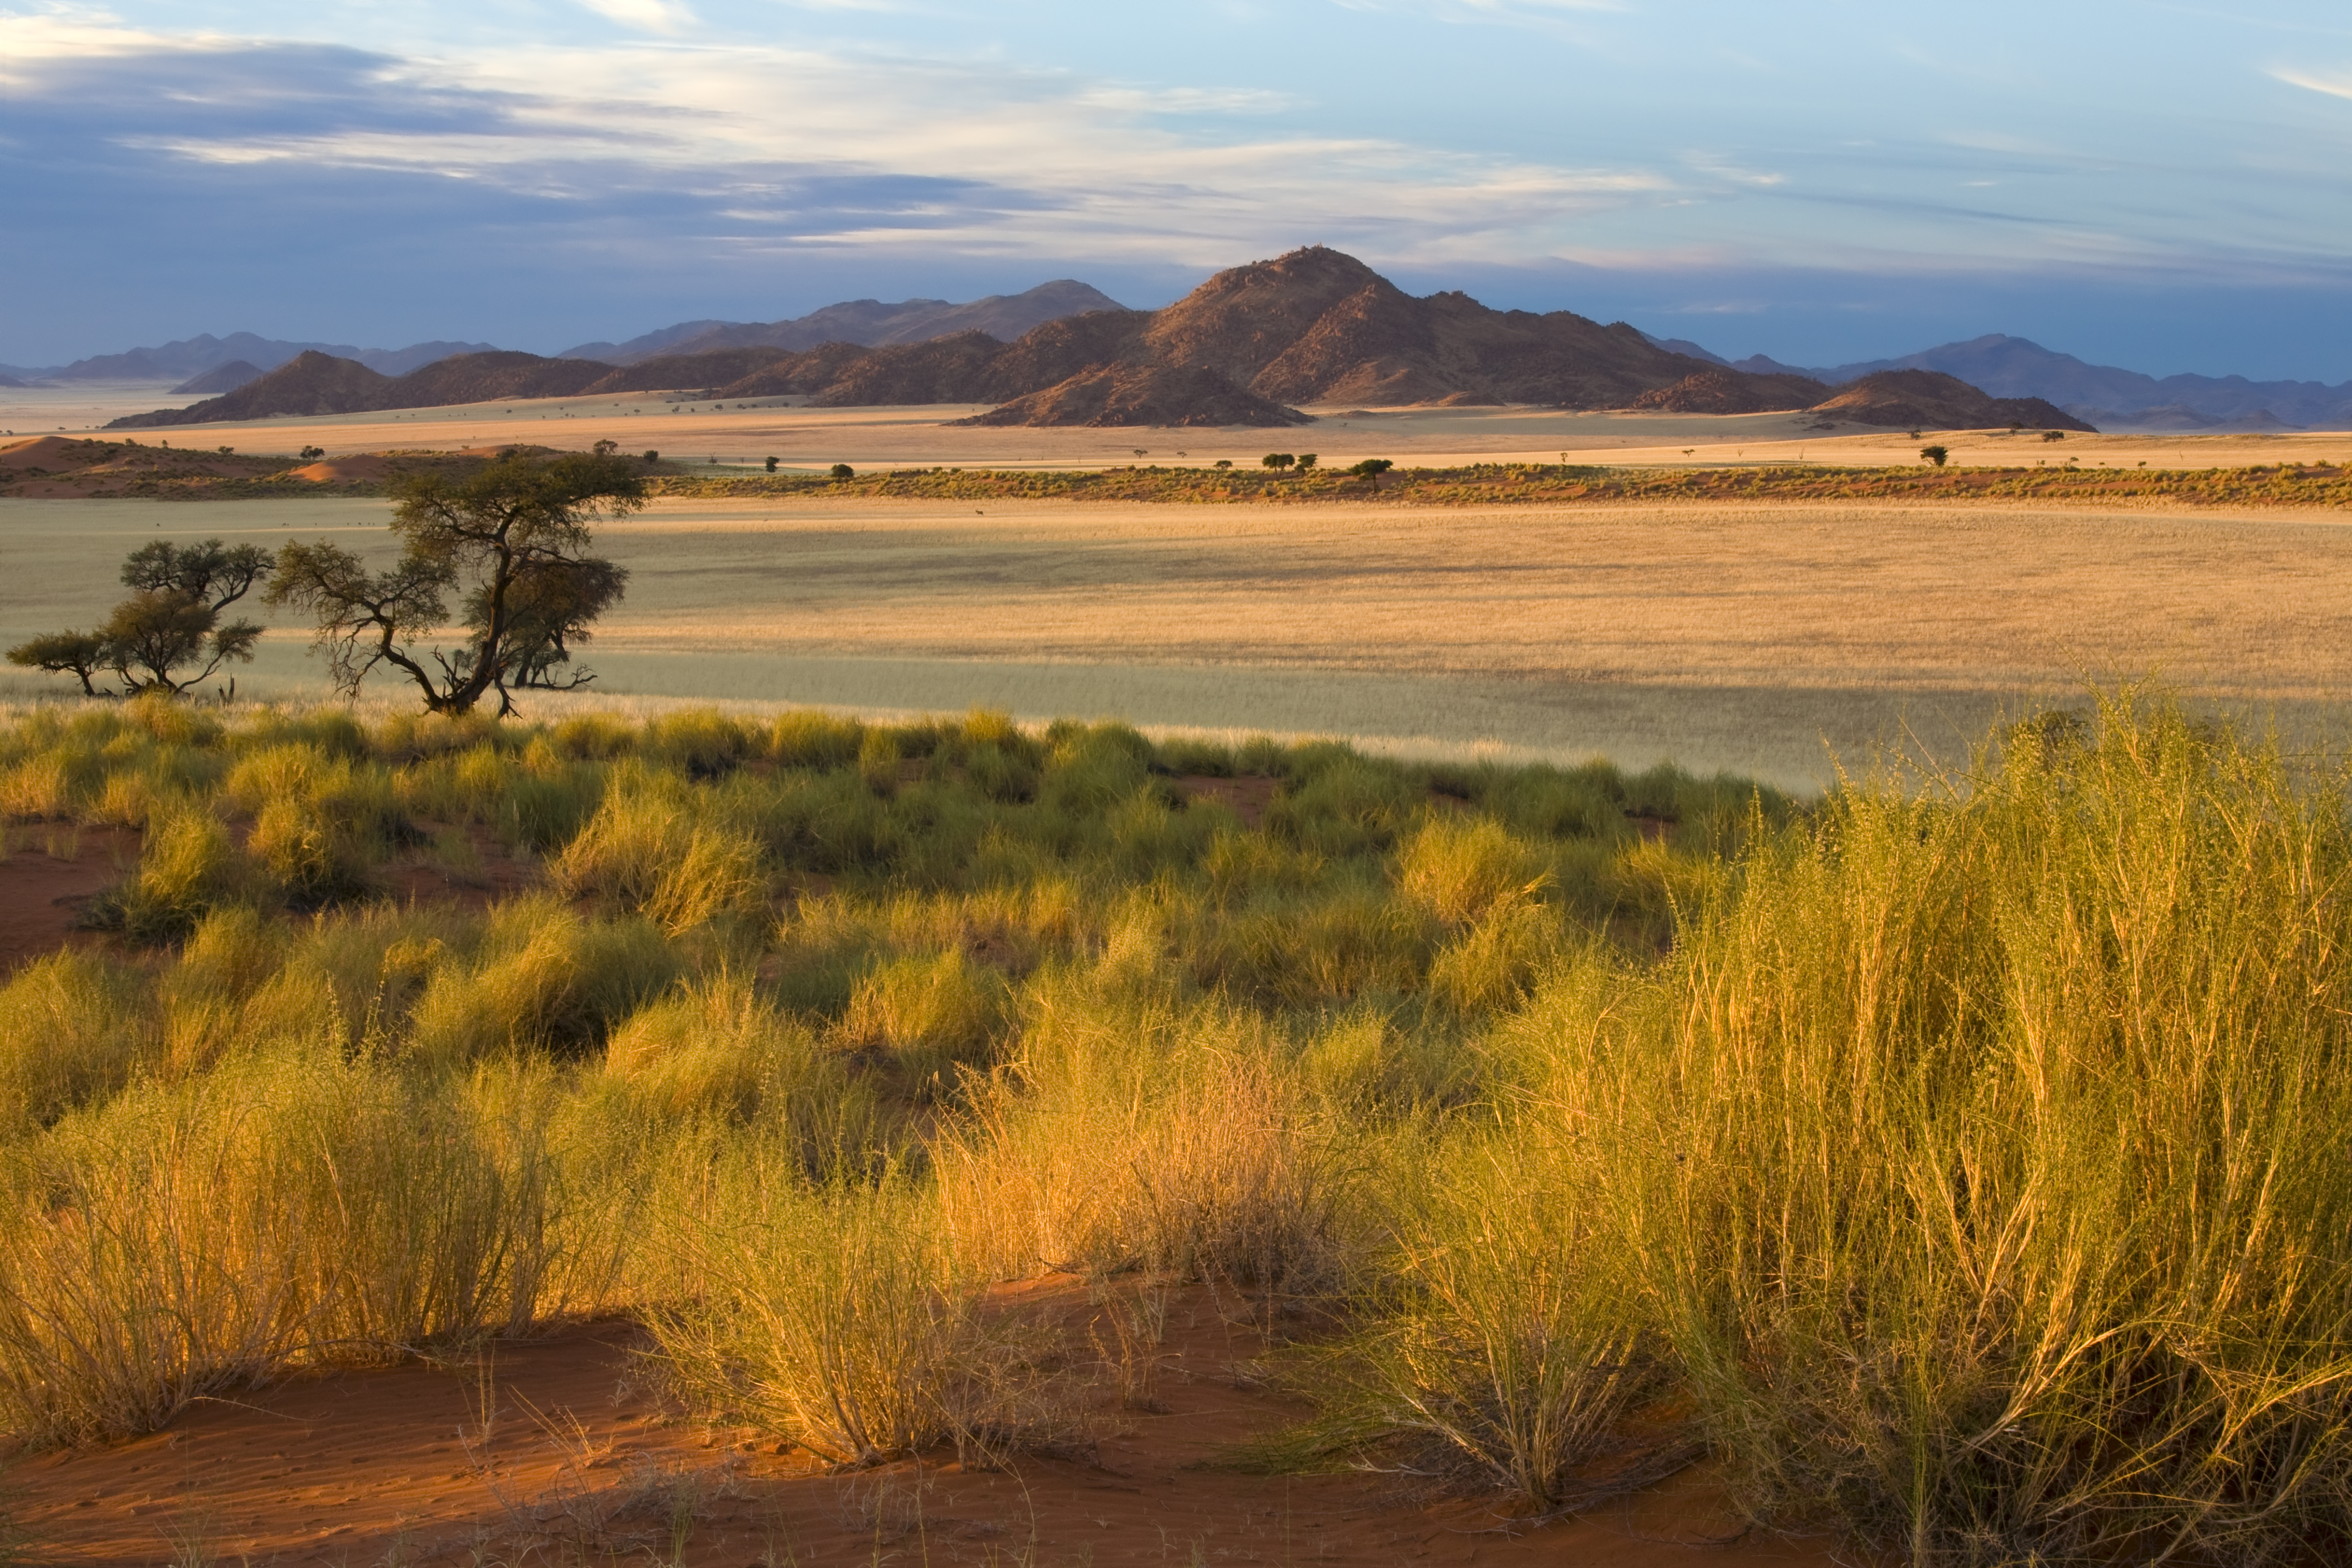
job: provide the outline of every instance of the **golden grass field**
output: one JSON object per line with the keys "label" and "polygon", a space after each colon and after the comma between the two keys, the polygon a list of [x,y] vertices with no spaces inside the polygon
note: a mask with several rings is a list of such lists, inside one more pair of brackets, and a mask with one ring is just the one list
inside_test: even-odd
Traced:
{"label": "golden grass field", "polygon": [[[601,702],[660,708],[673,700],[818,703],[872,714],[1002,707],[1022,717],[1118,716],[1160,729],[1347,734],[1402,752],[1676,762],[1810,789],[1888,740],[1957,750],[2001,711],[2073,695],[2084,682],[2148,674],[2242,711],[2277,714],[2297,737],[2328,739],[2352,680],[2352,534],[2339,513],[1854,504],[1403,509],[667,500],[600,536],[635,577],[591,649]],[[118,594],[114,563],[146,539],[217,535],[265,543],[331,531],[356,545],[389,548],[381,500],[200,503],[0,501],[0,544],[14,578],[0,626],[6,638],[97,618]],[[265,697],[324,691],[299,626],[275,628],[238,690]],[[12,676],[0,690],[19,700],[51,689],[43,678]]]}

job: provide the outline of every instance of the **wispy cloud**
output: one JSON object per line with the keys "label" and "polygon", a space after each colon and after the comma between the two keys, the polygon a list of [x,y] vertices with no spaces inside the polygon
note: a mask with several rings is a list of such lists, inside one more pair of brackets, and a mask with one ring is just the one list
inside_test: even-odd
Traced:
{"label": "wispy cloud", "polygon": [[[982,254],[1154,256],[1205,264],[1303,232],[1337,239],[1377,236],[1391,255],[1547,253],[1528,235],[1662,192],[1673,181],[1647,167],[1551,165],[1368,139],[1259,130],[1250,124],[1298,100],[1264,89],[1103,87],[1055,73],[921,60],[875,61],[820,51],[661,43],[540,49],[527,60],[419,61],[308,46],[215,46],[87,26],[54,41],[35,90],[18,107],[100,126],[111,144],[215,167],[350,168],[473,181],[591,203],[657,184],[690,193],[726,243],[944,247]],[[816,181],[912,182],[933,195],[855,212],[797,199]],[[1157,123],[1172,115],[1187,122],[1181,135]]]}
{"label": "wispy cloud", "polygon": [[621,25],[654,34],[676,36],[688,32],[698,24],[693,11],[680,0],[579,0],[588,9]]}
{"label": "wispy cloud", "polygon": [[2315,92],[2343,99],[2352,99],[2352,68],[2347,68],[2332,74],[2323,74],[2293,68],[2273,68],[2269,74],[2284,83]]}

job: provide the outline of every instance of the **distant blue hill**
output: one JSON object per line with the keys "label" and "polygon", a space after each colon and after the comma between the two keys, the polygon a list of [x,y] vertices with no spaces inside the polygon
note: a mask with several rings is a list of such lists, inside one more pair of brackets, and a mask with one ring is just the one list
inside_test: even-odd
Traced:
{"label": "distant blue hill", "polygon": [[1732,363],[1685,340],[1653,339],[1661,346],[1751,374],[1801,374],[1835,385],[1885,370],[1927,369],[1955,375],[1998,397],[2042,397],[2101,428],[2176,431],[2304,428],[2352,429],[2352,381],[2342,384],[2181,374],[2160,378],[2116,367],[2092,364],[2022,338],[1998,333],[1942,345],[1903,357],[1825,367],[1793,367],[1760,354]]}
{"label": "distant blue hill", "polygon": [[490,351],[493,344],[433,341],[394,350],[275,340],[240,331],[221,338],[207,334],[163,344],[83,359],[66,365],[39,368],[0,366],[0,376],[15,377],[15,384],[110,381],[181,383],[241,360],[266,373],[311,350],[357,361],[385,375],[400,375],[453,354]]}

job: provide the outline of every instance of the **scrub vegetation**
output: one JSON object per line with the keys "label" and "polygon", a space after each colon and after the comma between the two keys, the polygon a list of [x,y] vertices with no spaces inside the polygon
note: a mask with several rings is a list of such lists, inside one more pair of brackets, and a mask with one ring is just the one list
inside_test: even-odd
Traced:
{"label": "scrub vegetation", "polygon": [[2339,465],[2291,463],[2200,469],[2081,467],[2062,462],[2032,467],[1844,467],[1816,463],[1667,468],[1534,463],[1487,463],[1448,468],[1398,467],[1385,459],[1369,459],[1338,470],[1309,469],[1302,458],[1295,469],[1153,466],[1087,470],[897,469],[849,477],[676,474],[648,480],[648,494],[667,496],[859,496],[917,500],[1048,500],[1216,504],[1364,501],[1410,507],[1580,502],[1894,500],[1928,502],[2045,501],[2207,506],[2342,507],[2352,504],[2352,475]]}
{"label": "scrub vegetation", "polygon": [[[1285,1342],[1269,1372],[1313,1398],[1316,1415],[1229,1458],[1257,1468],[1374,1463],[1504,1495],[1529,1514],[1577,1510],[1706,1456],[1755,1521],[1934,1563],[2319,1560],[2352,1544],[2352,1226],[2347,785],[2136,694],[1996,735],[1972,771],[1927,783],[1864,777],[1810,805],[1727,777],[1383,763],[1335,744],[1156,742],[1117,724],[1022,730],[997,715],[880,727],[798,710],[760,726],[710,713],[528,725],[435,714],[364,726],[338,710],[220,718],[160,699],[33,710],[0,731],[0,803],[12,821],[140,828],[141,860],[89,915],[111,937],[28,962],[0,986],[0,1426],[23,1442],[66,1445],[151,1430],[191,1402],[308,1367],[394,1359],[601,1312],[635,1315],[683,1398],[846,1466],[952,1445],[976,1463],[1074,1440],[1050,1335],[998,1307],[992,1286],[1048,1272],[1216,1283]],[[503,898],[396,897],[420,864],[460,880],[495,854],[531,868]]]}

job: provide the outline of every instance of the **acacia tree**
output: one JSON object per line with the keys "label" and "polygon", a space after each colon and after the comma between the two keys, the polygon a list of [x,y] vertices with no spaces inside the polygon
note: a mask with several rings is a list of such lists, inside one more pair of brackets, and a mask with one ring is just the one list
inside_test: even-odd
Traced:
{"label": "acacia tree", "polygon": [[[133,591],[95,631],[44,634],[7,651],[12,664],[77,676],[86,695],[131,695],[155,689],[177,695],[218,672],[226,663],[250,661],[263,627],[248,620],[223,621],[223,613],[270,572],[268,553],[254,545],[226,546],[217,538],[184,546],[159,541],[131,552],[121,569],[121,581]],[[93,678],[109,671],[121,682],[120,692],[100,689]]]}
{"label": "acacia tree", "polygon": [[[462,715],[495,691],[501,717],[513,711],[510,689],[520,686],[578,687],[593,678],[583,669],[560,681],[552,675],[596,616],[621,596],[627,573],[592,553],[591,521],[634,511],[644,504],[644,484],[630,461],[604,452],[540,458],[513,449],[462,481],[432,473],[404,476],[392,486],[401,556],[380,572],[332,542],[290,543],[280,552],[267,602],[294,605],[315,619],[315,650],[326,654],[337,689],[354,695],[368,673],[386,665],[416,685],[429,711]],[[462,594],[465,639],[454,648],[422,646],[425,638],[447,624],[449,595]]]}
{"label": "acacia tree", "polygon": [[[555,564],[517,582],[509,600],[509,645],[513,650],[508,686],[554,690],[575,689],[595,679],[590,670],[565,668],[572,663],[572,645],[590,639],[593,621],[624,594],[627,571],[604,559],[590,558]],[[488,631],[490,609],[488,587],[478,586],[467,601],[467,627],[478,638]]]}

